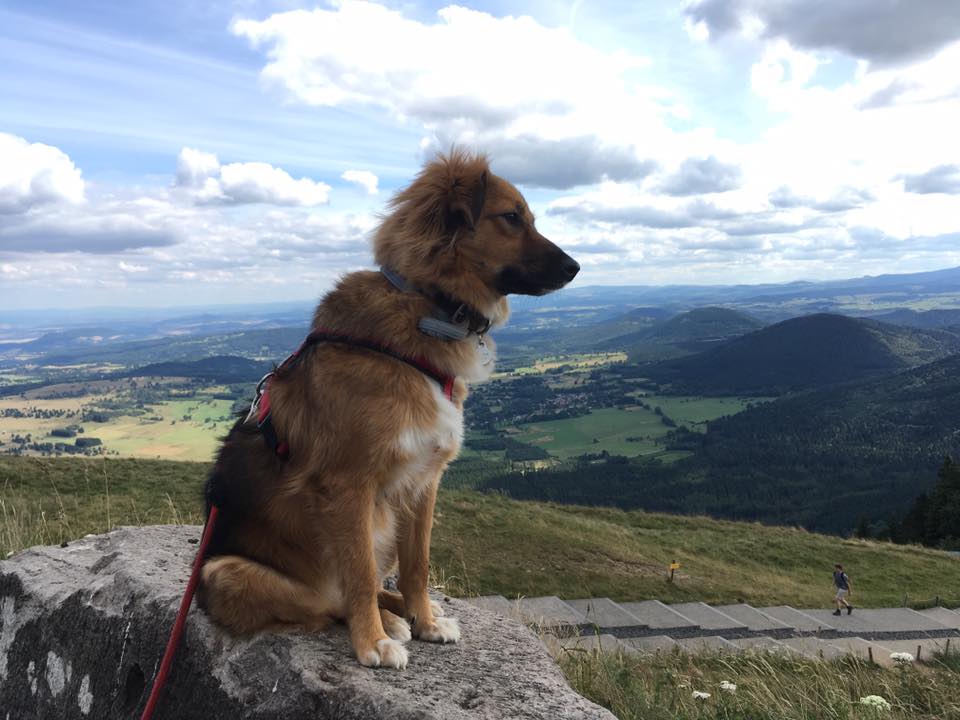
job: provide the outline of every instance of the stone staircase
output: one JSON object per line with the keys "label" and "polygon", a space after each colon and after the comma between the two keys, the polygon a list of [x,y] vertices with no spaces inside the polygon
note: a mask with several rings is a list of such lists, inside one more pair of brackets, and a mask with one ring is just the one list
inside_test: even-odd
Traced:
{"label": "stone staircase", "polygon": [[830,609],[798,609],[788,606],[755,607],[745,604],[711,606],[697,601],[668,605],[655,600],[618,603],[604,597],[564,601],[555,596],[524,598],[511,601],[502,596],[485,596],[465,599],[470,604],[511,617],[542,630],[546,643],[556,652],[574,649],[652,653],[680,648],[693,653],[706,650],[725,652],[768,651],[828,660],[854,654],[882,665],[892,665],[891,652],[908,652],[920,659],[936,651],[960,651],[960,611],[939,607],[917,611],[906,608],[858,608],[850,615],[835,616]]}

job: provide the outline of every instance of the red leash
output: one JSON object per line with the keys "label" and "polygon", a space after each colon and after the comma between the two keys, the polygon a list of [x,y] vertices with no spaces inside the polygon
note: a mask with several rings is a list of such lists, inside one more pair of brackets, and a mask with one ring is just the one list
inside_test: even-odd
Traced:
{"label": "red leash", "polygon": [[166,682],[177,649],[185,629],[185,621],[191,605],[199,579],[199,572],[203,562],[217,516],[218,510],[216,506],[211,505],[210,510],[193,566],[162,661],[145,708],[140,720],[151,720],[160,694]]}

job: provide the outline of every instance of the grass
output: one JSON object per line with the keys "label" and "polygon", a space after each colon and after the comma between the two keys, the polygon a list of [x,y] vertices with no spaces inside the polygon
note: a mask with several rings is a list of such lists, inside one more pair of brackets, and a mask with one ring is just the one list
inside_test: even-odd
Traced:
{"label": "grass", "polygon": [[[567,598],[608,596],[617,600],[659,599],[669,602],[696,600],[717,603],[745,601],[755,605],[784,604],[825,608],[831,596],[832,563],[842,562],[853,576],[857,604],[864,606],[900,605],[906,591],[913,601],[929,603],[935,596],[956,599],[960,578],[960,562],[945,553],[927,549],[814,534],[796,529],[682,516],[513,501],[498,495],[444,489],[440,494],[435,519],[432,554],[434,571],[451,595],[500,594],[510,597],[555,594]],[[201,489],[208,468],[206,464],[133,459],[0,457],[0,557],[35,544],[57,543],[118,526],[201,521]],[[675,559],[682,565],[673,583],[666,582],[666,566]]]}
{"label": "grass", "polygon": [[[960,717],[960,671],[940,661],[886,670],[854,657],[828,662],[764,653],[725,654],[670,652],[647,656],[577,651],[564,652],[558,660],[573,688],[586,697],[610,709],[620,720],[851,720],[885,718],[892,720],[954,720]],[[878,694],[890,704],[889,711],[879,711],[860,703],[860,698]],[[737,685],[734,692],[724,691],[719,686],[723,680]],[[694,699],[693,691],[710,693],[709,699]]]}
{"label": "grass", "polygon": [[0,461],[0,558],[26,547],[39,544],[57,544],[91,533],[101,533],[121,525],[136,525],[202,522],[201,488],[206,466],[199,463],[181,463],[138,459],[2,457]]}
{"label": "grass", "polygon": [[[832,595],[831,575],[833,563],[842,562],[853,577],[857,603],[862,606],[899,606],[906,592],[915,601],[957,597],[960,580],[960,563],[946,553],[923,548],[816,534],[799,529],[686,516],[512,501],[498,495],[448,491],[440,496],[435,524],[433,562],[448,575],[448,590],[455,594],[502,594],[509,597],[555,594],[567,598],[608,596],[616,600],[659,599],[668,602],[699,600],[712,603],[747,602],[756,605],[789,604],[804,607],[826,607]],[[673,583],[665,582],[666,567],[674,559],[682,565]]]}

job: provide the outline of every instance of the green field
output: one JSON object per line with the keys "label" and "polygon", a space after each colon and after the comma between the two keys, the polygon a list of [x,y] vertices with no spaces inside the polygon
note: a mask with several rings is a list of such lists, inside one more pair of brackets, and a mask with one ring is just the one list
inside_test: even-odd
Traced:
{"label": "green field", "polygon": [[556,458],[570,458],[585,454],[606,451],[611,454],[629,456],[655,456],[667,462],[685,454],[666,451],[660,441],[670,429],[653,410],[659,406],[663,413],[678,424],[693,430],[703,430],[706,422],[724,415],[732,415],[743,409],[750,400],[732,397],[713,398],[650,396],[640,398],[650,409],[637,406],[629,409],[607,408],[596,409],[584,416],[519,425],[512,435],[517,440],[541,447]]}
{"label": "green field", "polygon": [[148,417],[162,417],[162,421],[138,417],[123,417],[99,427],[91,427],[102,440],[107,449],[125,456],[191,460],[206,460],[212,458],[219,443],[219,438],[226,434],[234,420],[231,411],[232,402],[205,396],[197,398],[163,402],[149,407]]}
{"label": "green field", "polygon": [[[960,562],[943,551],[820,535],[797,529],[683,516],[514,501],[496,495],[443,489],[437,506],[432,553],[434,579],[453,595],[500,594],[511,597],[555,594],[567,598],[606,596],[619,600],[659,599],[667,602],[694,600],[716,603],[787,604],[825,608],[830,603],[832,563],[843,562],[853,577],[859,606],[900,605],[906,593],[910,602],[929,604],[938,594],[946,604],[960,605]],[[0,457],[0,557],[35,544],[52,544],[125,525],[199,521],[206,464],[132,459],[28,458]],[[673,584],[666,581],[666,566],[675,559],[682,566]]]}

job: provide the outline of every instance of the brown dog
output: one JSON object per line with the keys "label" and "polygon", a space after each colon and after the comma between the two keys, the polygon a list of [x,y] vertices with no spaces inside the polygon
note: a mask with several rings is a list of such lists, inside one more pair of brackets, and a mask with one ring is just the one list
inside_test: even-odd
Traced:
{"label": "brown dog", "polygon": [[[460,449],[466,382],[484,380],[492,370],[492,344],[483,333],[507,320],[509,293],[542,294],[566,285],[580,269],[577,263],[536,231],[532,214],[515,186],[489,172],[487,159],[456,150],[429,163],[410,186],[396,195],[374,239],[375,259],[387,271],[350,273],[322,300],[314,314],[312,339],[269,380],[269,427],[257,429],[264,410],[238,421],[224,442],[206,488],[207,503],[220,509],[201,579],[201,602],[213,621],[240,635],[280,624],[320,629],[336,618],[347,621],[354,650],[362,665],[404,668],[407,663],[406,639],[456,643],[460,633],[456,620],[444,617],[427,593],[432,515],[441,474]],[[398,593],[383,591],[383,579],[399,565]]]}

